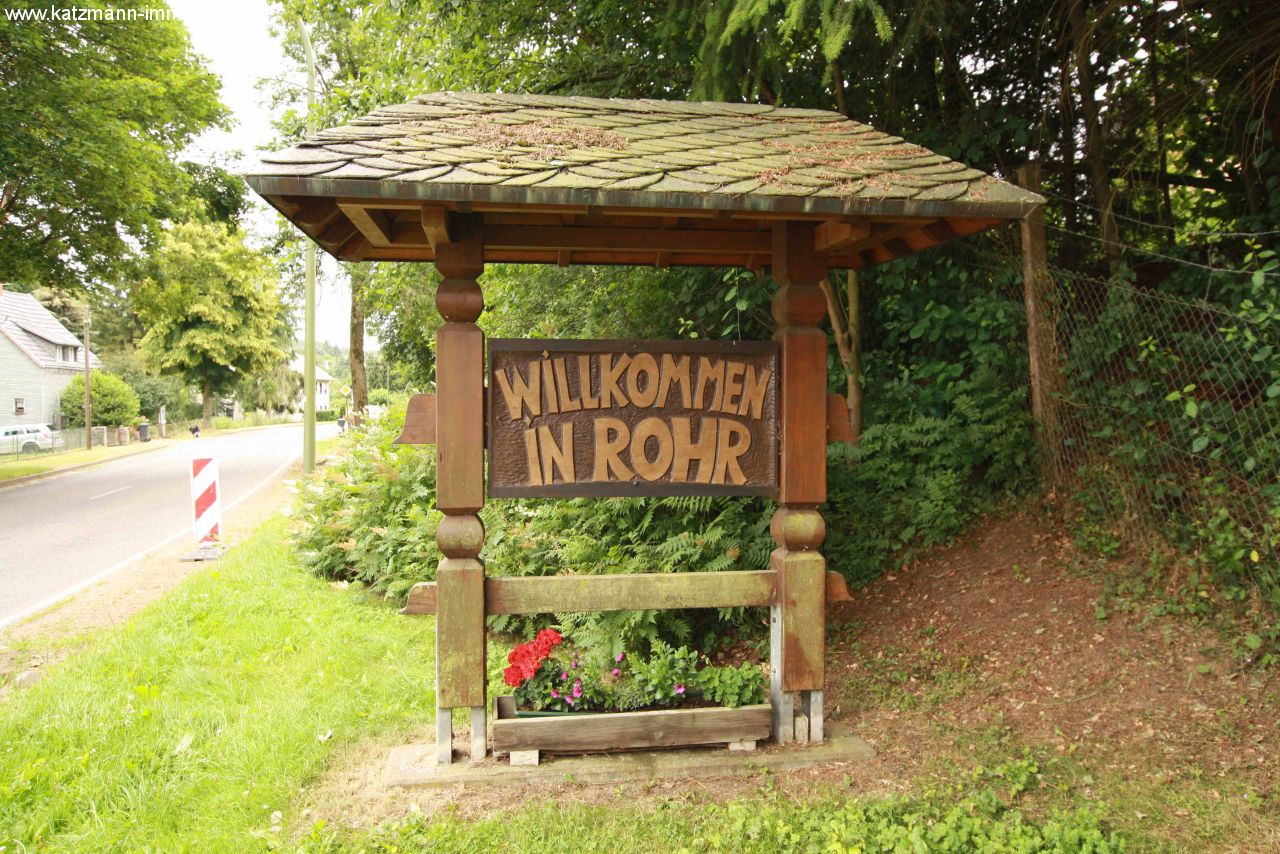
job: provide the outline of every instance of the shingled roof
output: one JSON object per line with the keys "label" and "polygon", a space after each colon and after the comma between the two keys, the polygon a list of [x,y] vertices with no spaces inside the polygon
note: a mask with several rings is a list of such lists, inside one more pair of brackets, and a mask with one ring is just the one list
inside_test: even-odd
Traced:
{"label": "shingled roof", "polygon": [[[250,184],[334,254],[351,257],[341,228],[324,240],[323,232],[295,218],[313,198],[441,204],[450,210],[506,210],[578,206],[598,212],[629,213],[645,210],[681,216],[788,217],[850,222],[883,218],[970,221],[954,230],[961,233],[1027,214],[1041,198],[948,158],[832,112],[742,104],[496,94],[435,93],[381,109],[346,126],[326,130],[292,148],[268,154],[245,176]],[[358,257],[393,257],[394,228],[372,229],[356,215],[350,224],[369,241]],[[388,224],[405,220],[403,205],[381,208]],[[858,257],[849,266],[875,261]]]}

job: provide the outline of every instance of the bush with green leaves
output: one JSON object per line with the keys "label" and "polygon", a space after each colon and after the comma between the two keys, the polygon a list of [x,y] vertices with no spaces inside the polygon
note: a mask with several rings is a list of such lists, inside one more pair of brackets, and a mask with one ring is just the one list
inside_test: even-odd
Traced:
{"label": "bush with green leaves", "polygon": [[[90,385],[91,417],[94,425],[115,427],[134,424],[140,412],[139,399],[131,387],[120,377],[101,371],[93,371]],[[61,392],[60,410],[66,426],[73,427],[84,427],[84,380],[82,375],[76,374]]]}
{"label": "bush with green leaves", "polygon": [[417,581],[433,579],[441,555],[435,543],[435,530],[441,515],[435,508],[435,465],[432,447],[394,444],[405,414],[401,406],[369,427],[351,431],[350,451],[312,477],[301,482],[292,529],[295,544],[303,563],[320,577],[357,582],[398,599]]}
{"label": "bush with green leaves", "polygon": [[648,654],[600,656],[599,651],[577,646],[553,629],[543,629],[530,641],[518,645],[507,655],[508,666],[503,668],[501,685],[495,684],[493,690],[512,693],[519,709],[539,711],[619,711],[676,707],[692,701],[732,707],[765,702],[765,674],[760,665],[745,663],[736,666],[712,664],[704,655],[686,646],[676,647],[655,639]]}
{"label": "bush with green leaves", "polygon": [[[1121,548],[1116,532],[1138,530],[1146,539],[1155,536],[1182,553],[1194,571],[1179,574],[1181,589],[1169,590],[1173,600],[1167,608],[1209,616],[1233,611],[1246,620],[1239,652],[1250,664],[1280,663],[1280,558],[1280,442],[1280,309],[1262,272],[1280,270],[1280,262],[1272,252],[1259,252],[1259,275],[1214,282],[1197,273],[1177,272],[1160,282],[1161,292],[1150,291],[1139,281],[1068,282],[1063,293],[1075,323],[1065,356],[1064,459],[1072,475],[1078,539],[1098,552],[1111,555]],[[1187,292],[1189,300],[1170,295]]]}

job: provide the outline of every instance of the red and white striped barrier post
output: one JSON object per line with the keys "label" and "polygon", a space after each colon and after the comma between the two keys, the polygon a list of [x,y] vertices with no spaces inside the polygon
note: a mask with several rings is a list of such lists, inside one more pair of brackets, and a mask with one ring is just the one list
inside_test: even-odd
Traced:
{"label": "red and white striped barrier post", "polygon": [[220,538],[220,522],[221,508],[218,477],[218,468],[216,460],[212,458],[194,458],[191,464],[191,495],[193,504],[194,524],[194,534],[196,542],[202,545],[216,545]]}

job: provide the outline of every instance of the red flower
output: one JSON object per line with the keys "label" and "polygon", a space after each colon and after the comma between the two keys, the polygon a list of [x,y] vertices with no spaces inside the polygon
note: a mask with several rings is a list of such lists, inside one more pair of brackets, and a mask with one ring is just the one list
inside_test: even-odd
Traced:
{"label": "red flower", "polygon": [[534,676],[553,647],[563,641],[562,635],[554,629],[545,629],[540,631],[533,641],[519,645],[512,649],[508,656],[509,667],[504,670],[504,680],[508,686],[515,688]]}

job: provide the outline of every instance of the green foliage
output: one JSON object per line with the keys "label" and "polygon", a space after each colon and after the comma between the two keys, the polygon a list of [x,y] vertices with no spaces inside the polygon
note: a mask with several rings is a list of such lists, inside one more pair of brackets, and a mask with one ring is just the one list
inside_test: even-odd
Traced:
{"label": "green foliage", "polygon": [[211,223],[192,222],[175,224],[165,235],[162,249],[152,258],[148,277],[134,288],[134,300],[147,331],[138,345],[150,366],[164,375],[176,376],[201,389],[205,397],[231,389],[241,377],[256,375],[282,362],[286,356],[280,344],[285,317],[270,261],[244,244],[241,234]]}
{"label": "green foliage", "polygon": [[764,702],[766,686],[764,671],[759,665],[720,666],[712,664],[695,650],[685,646],[675,647],[655,639],[648,654],[624,654],[606,655],[568,643],[556,646],[531,678],[521,683],[513,692],[519,709],[565,711],[627,711],[639,709],[675,707],[692,700],[730,707]]}
{"label": "green foliage", "polygon": [[1126,850],[1125,841],[1089,810],[1055,813],[1036,819],[986,789],[979,792],[927,792],[919,796],[876,800],[856,800],[831,795],[794,800],[754,797],[721,804],[683,804],[677,809],[611,805],[596,807],[536,802],[493,819],[467,820],[453,816],[433,818],[419,817],[367,834],[339,836],[319,826],[314,829],[306,850],[339,854],[376,850],[449,853],[488,850],[556,854],[564,850],[564,839],[573,839],[573,849],[588,854],[641,854],[654,851],[759,854],[801,854],[805,852],[929,852],[935,854],[982,852],[1053,852],[1057,854],[1117,854]]}
{"label": "green foliage", "polygon": [[1219,304],[1157,297],[1129,284],[1111,282],[1091,318],[1077,330],[1065,364],[1071,408],[1066,455],[1075,469],[1076,539],[1095,553],[1114,556],[1122,547],[1118,532],[1136,523],[1181,551],[1196,571],[1182,575],[1182,590],[1172,591],[1176,603],[1164,608],[1203,615],[1231,612],[1247,617],[1239,652],[1245,662],[1269,664],[1280,660],[1280,634],[1273,616],[1280,612],[1280,491],[1275,486],[1280,467],[1275,431],[1280,423],[1280,312],[1265,282],[1234,281],[1214,294]]}
{"label": "green foliage", "polygon": [[153,421],[158,420],[160,407],[165,407],[168,420],[173,421],[192,418],[198,414],[198,409],[187,386],[177,377],[162,377],[146,370],[140,357],[134,349],[128,348],[103,357],[107,370],[125,380],[138,396],[140,413]]}
{"label": "green foliage", "polygon": [[[99,370],[92,372],[90,385],[91,417],[95,426],[115,426],[132,425],[138,417],[140,409],[138,396],[122,378]],[[84,379],[82,374],[76,374],[62,391],[60,404],[62,417],[69,427],[84,427]]]}
{"label": "green foliage", "polygon": [[697,667],[699,658],[698,652],[685,646],[675,647],[655,639],[651,644],[651,654],[645,658],[633,658],[628,662],[632,678],[643,695],[659,705],[672,705],[685,700],[698,675]]}
{"label": "green foliage", "polygon": [[697,673],[693,683],[694,692],[715,704],[733,708],[745,705],[760,704],[766,702],[766,683],[764,673],[760,666],[745,662],[737,666],[727,666],[707,665]]}
{"label": "green foliage", "polygon": [[828,451],[828,536],[823,548],[832,566],[856,584],[873,580],[885,567],[919,549],[949,541],[1000,498],[1031,486],[1032,435],[1026,395],[1025,314],[1017,300],[1001,295],[1001,279],[967,269],[962,256],[938,252],[926,262],[913,257],[886,265],[864,279],[874,298],[868,318],[878,340],[864,355],[865,416],[867,425],[859,445],[834,445]]}
{"label": "green foliage", "polygon": [[[164,221],[189,205],[184,197],[193,180],[176,160],[192,138],[226,117],[217,97],[218,83],[191,48],[185,28],[179,20],[125,21],[14,21],[0,17],[0,198],[0,281],[25,281],[77,292],[89,284],[116,280],[136,257],[135,246],[152,247]],[[142,12],[151,5],[141,0],[123,0],[112,7]],[[12,12],[45,6],[20,2],[9,7]],[[105,4],[94,2],[81,7],[103,9]]]}
{"label": "green foliage", "polygon": [[74,655],[35,685],[15,691],[8,685],[0,717],[0,848],[43,852],[252,851],[269,849],[269,828],[280,823],[276,811],[289,812],[301,786],[320,775],[339,751],[426,724],[432,718],[432,623],[406,619],[368,597],[335,590],[302,572],[284,545],[283,523],[277,518],[219,560],[122,625],[73,641]]}
{"label": "green foliage", "polygon": [[435,530],[441,515],[434,507],[435,466],[433,448],[393,444],[405,417],[402,405],[369,427],[351,431],[348,453],[303,484],[293,517],[293,538],[305,567],[327,579],[357,581],[391,597],[403,597],[415,582],[432,579],[441,555],[435,543]]}

